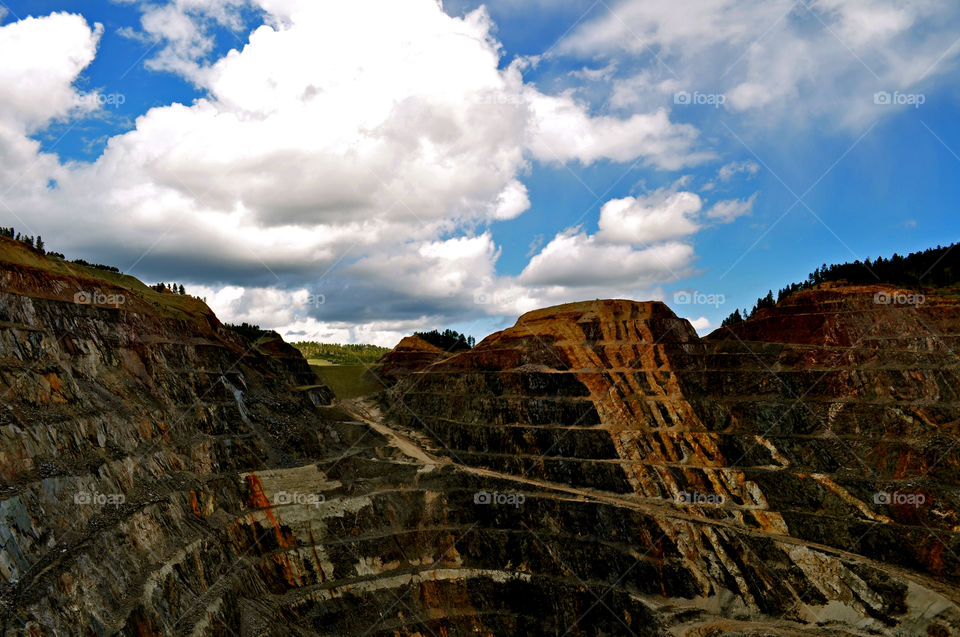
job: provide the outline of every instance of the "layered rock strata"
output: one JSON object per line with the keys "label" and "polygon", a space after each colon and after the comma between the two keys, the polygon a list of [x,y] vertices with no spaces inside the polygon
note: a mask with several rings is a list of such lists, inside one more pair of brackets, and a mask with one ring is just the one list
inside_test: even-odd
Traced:
{"label": "layered rock strata", "polygon": [[[615,589],[685,618],[663,620],[669,629],[695,632],[716,622],[748,618],[763,631],[836,630],[844,634],[960,634],[957,588],[960,563],[957,487],[960,366],[957,355],[960,308],[953,299],[930,297],[920,307],[877,303],[876,299],[907,294],[882,287],[808,291],[732,330],[720,330],[703,341],[663,304],[605,301],[572,304],[528,313],[512,328],[483,340],[475,349],[424,368],[395,387],[387,403],[399,426],[427,437],[437,453],[460,463],[577,494],[590,521],[559,526],[545,543],[558,553],[577,546],[614,567],[597,579],[594,566],[578,574],[601,592]],[[540,532],[520,515],[503,520],[518,534]],[[636,516],[629,529],[609,522],[611,508]]]}
{"label": "layered rock strata", "polygon": [[775,635],[958,634],[957,547],[957,304],[930,297],[922,308],[873,304],[873,288],[807,292],[745,324],[702,340],[663,304],[610,301],[566,305],[527,314],[513,327],[454,357],[409,340],[372,370],[390,390],[364,399],[338,400],[313,375],[301,356],[273,335],[251,342],[224,328],[200,300],[152,291],[132,278],[64,264],[0,239],[0,626],[4,635]]}

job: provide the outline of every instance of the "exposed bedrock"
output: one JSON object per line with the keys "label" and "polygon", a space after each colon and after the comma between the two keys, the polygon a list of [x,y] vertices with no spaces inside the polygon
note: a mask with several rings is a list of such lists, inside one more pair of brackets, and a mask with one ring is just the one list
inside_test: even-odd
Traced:
{"label": "exposed bedrock", "polygon": [[409,339],[373,370],[391,389],[378,396],[340,401],[318,382],[300,355],[274,336],[251,342],[224,328],[200,300],[153,291],[131,278],[66,266],[4,242],[0,270],[0,614],[3,635],[761,635],[960,634],[957,586],[957,357],[957,306],[945,299],[929,299],[922,309],[874,305],[870,289],[798,294],[783,311],[703,340],[663,304],[606,300],[534,311],[466,353],[450,356]]}
{"label": "exposed bedrock", "polygon": [[[663,304],[607,301],[577,303],[528,313],[512,328],[483,340],[475,349],[433,364],[397,383],[385,404],[399,426],[428,438],[435,452],[460,463],[525,479],[564,485],[598,503],[606,497],[653,518],[652,535],[680,556],[663,597],[688,601],[725,598],[722,616],[736,621],[742,613],[761,623],[779,617],[799,625],[894,634],[960,634],[957,611],[958,541],[958,442],[960,367],[955,351],[960,314],[954,300],[932,297],[919,308],[876,303],[875,295],[886,288],[842,288],[801,293],[734,330],[722,330],[702,340]],[[629,593],[644,593],[627,576],[616,586]],[[616,566],[625,573],[636,560],[621,557]]]}

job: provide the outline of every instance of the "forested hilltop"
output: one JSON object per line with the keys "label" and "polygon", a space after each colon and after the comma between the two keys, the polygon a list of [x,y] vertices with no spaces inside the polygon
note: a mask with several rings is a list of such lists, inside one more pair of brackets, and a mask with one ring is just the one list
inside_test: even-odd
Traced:
{"label": "forested hilltop", "polygon": [[307,360],[323,360],[335,365],[347,365],[370,364],[376,361],[389,351],[389,348],[366,344],[331,344],[312,342],[292,343]]}
{"label": "forested hilltop", "polygon": [[462,334],[454,330],[447,329],[442,332],[435,329],[428,332],[415,332],[414,336],[418,337],[431,344],[445,351],[454,352],[471,349],[476,343],[475,338],[466,334]]}
{"label": "forested hilltop", "polygon": [[820,284],[830,282],[845,282],[856,285],[887,284],[910,288],[936,288],[960,285],[960,250],[955,250],[960,244],[954,243],[947,246],[941,246],[903,256],[896,254],[889,258],[879,257],[873,261],[869,259],[830,265],[824,264],[808,275],[807,281],[792,284],[780,290],[775,300],[772,290],[765,297],[761,297],[749,312],[736,310],[722,322],[723,327],[735,324],[752,317],[761,309],[773,307],[785,298],[799,291],[809,289]]}
{"label": "forested hilltop", "polygon": [[[309,342],[292,343],[308,361],[322,361],[334,365],[365,365],[374,363],[391,350],[389,348],[366,344],[334,344]],[[434,330],[414,333],[414,335],[439,348],[449,352],[468,350],[474,346],[475,341],[473,337],[448,329],[443,331]]]}

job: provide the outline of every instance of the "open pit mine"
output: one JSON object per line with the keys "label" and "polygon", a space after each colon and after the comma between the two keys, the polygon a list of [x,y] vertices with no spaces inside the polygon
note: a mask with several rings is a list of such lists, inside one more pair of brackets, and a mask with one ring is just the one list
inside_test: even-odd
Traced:
{"label": "open pit mine", "polygon": [[479,635],[670,636],[960,635],[960,397],[960,301],[930,294],[922,306],[874,303],[876,293],[901,294],[890,286],[824,285],[801,291],[739,324],[703,337],[661,302],[598,300],[536,310],[468,350],[451,355],[411,336],[367,371],[375,392],[340,398],[320,382],[300,353],[273,334],[252,341],[225,327],[200,299],[157,291],[128,276],[69,264],[0,238],[0,627],[4,636],[122,635],[427,637]]}

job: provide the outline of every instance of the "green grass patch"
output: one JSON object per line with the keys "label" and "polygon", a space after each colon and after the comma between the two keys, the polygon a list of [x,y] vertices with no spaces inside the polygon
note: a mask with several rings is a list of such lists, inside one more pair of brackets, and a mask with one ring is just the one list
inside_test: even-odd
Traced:
{"label": "green grass patch", "polygon": [[311,365],[312,369],[324,384],[330,388],[338,399],[349,399],[364,396],[379,391],[384,387],[368,371],[365,365]]}
{"label": "green grass patch", "polygon": [[43,255],[20,242],[0,237],[0,263],[7,262],[34,269],[74,281],[80,291],[93,292],[102,287],[111,294],[115,288],[123,288],[127,305],[138,301],[147,304],[158,317],[194,320],[210,315],[210,310],[202,300],[190,295],[181,295],[168,292],[159,292],[131,275],[113,272],[70,262],[55,256]]}

